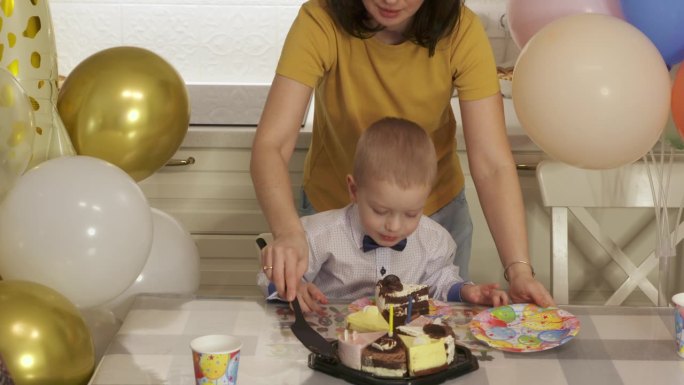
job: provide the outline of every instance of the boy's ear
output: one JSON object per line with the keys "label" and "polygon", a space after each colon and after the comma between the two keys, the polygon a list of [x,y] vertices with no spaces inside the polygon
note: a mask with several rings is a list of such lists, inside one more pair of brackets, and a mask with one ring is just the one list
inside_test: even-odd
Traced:
{"label": "boy's ear", "polygon": [[357,186],[353,176],[348,174],[346,178],[347,185],[350,198],[351,202],[356,203]]}

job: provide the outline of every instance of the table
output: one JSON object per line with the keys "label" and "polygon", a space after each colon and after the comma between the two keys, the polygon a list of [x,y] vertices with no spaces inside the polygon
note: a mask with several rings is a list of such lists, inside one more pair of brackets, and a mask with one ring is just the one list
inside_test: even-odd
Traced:
{"label": "table", "polygon": [[[242,339],[243,343],[238,379],[239,385],[282,384],[347,384],[341,380],[307,368],[308,352],[291,333],[289,326],[295,317],[285,304],[267,304],[263,300],[231,298],[219,299],[188,297],[140,295],[135,301],[120,330],[107,349],[89,384],[94,385],[195,385],[189,343],[193,337],[208,334],[232,334]],[[452,303],[448,320],[461,343],[471,348],[479,361],[480,369],[450,381],[446,384],[541,384],[545,385],[684,384],[684,359],[679,359],[674,346],[674,317],[672,308],[581,306],[561,306],[581,319],[581,329],[578,336],[566,344],[554,349],[532,353],[509,353],[491,349],[472,339],[466,326],[473,316],[484,308]],[[324,316],[310,315],[307,320],[326,337],[335,338],[336,332],[344,328],[344,320],[349,311],[347,304],[330,304]]]}

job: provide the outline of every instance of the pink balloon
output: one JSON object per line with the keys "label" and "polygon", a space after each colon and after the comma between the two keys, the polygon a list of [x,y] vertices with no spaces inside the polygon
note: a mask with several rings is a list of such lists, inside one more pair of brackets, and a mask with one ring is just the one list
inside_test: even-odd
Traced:
{"label": "pink balloon", "polygon": [[551,22],[564,16],[582,13],[596,13],[608,15],[624,19],[619,0],[509,0],[507,8],[507,17],[509,26],[513,39],[520,49],[523,47],[535,33]]}

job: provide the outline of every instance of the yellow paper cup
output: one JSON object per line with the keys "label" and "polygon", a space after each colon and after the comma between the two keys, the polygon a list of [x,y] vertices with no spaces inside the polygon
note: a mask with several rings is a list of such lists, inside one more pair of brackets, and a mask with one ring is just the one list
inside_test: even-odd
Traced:
{"label": "yellow paper cup", "polygon": [[675,307],[674,311],[675,315],[675,334],[676,346],[677,352],[680,357],[684,358],[684,293],[675,294],[672,298],[672,301]]}
{"label": "yellow paper cup", "polygon": [[195,338],[191,341],[190,346],[192,351],[196,385],[215,384],[220,384],[235,385],[237,380],[238,366],[241,346],[241,342],[238,338],[227,335],[208,335]]}

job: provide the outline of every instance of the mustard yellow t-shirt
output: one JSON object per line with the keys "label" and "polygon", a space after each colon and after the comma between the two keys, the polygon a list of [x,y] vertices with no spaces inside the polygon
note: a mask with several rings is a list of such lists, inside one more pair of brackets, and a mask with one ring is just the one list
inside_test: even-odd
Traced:
{"label": "mustard yellow t-shirt", "polygon": [[427,131],[435,144],[438,160],[437,183],[426,203],[425,214],[430,215],[451,201],[464,187],[464,177],[456,152],[455,130],[456,123],[450,102],[454,87],[462,100],[474,100],[490,96],[499,91],[496,66],[487,36],[477,16],[464,6],[459,22],[453,32],[438,43],[435,54],[430,58],[427,49],[409,41],[396,45],[388,45],[374,38],[360,39],[349,35],[335,23],[325,7],[325,0],[311,0],[303,4],[287,36],[277,68],[277,74],[295,80],[313,88],[315,95],[312,141],[305,162],[303,183],[305,192],[316,210],[321,211],[342,207],[349,203],[345,180],[346,175],[351,173],[356,144],[361,132],[374,122],[386,116],[400,117],[414,121]]}

